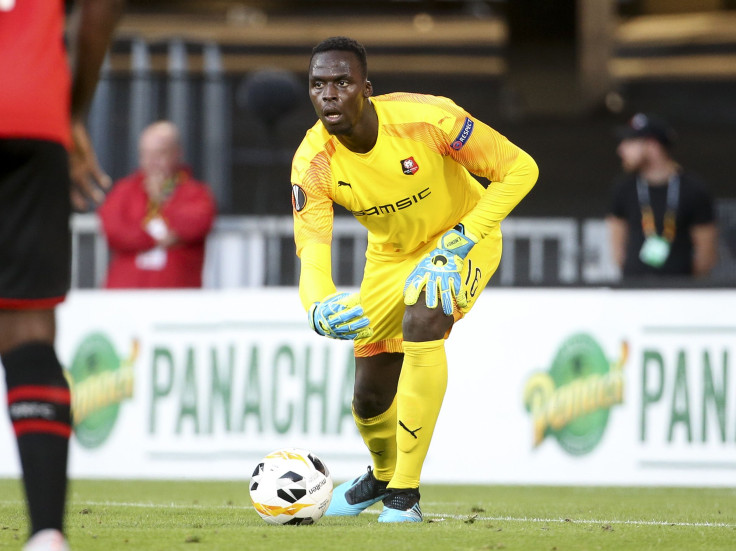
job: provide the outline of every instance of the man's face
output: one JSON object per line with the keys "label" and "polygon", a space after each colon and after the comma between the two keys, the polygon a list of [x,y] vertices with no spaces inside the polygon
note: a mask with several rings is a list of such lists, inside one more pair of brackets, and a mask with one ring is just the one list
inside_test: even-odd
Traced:
{"label": "man's face", "polygon": [[329,133],[333,135],[350,135],[361,119],[368,98],[371,94],[371,85],[366,80],[357,57],[354,53],[346,51],[329,51],[316,54],[312,59],[309,75],[309,88],[310,98],[317,115]]}
{"label": "man's face", "polygon": [[180,151],[177,143],[173,137],[168,133],[157,128],[151,128],[142,135],[139,146],[139,158],[141,170],[148,180],[162,181],[172,177],[177,169],[180,161]]}
{"label": "man's face", "polygon": [[629,138],[621,141],[617,149],[617,153],[621,159],[622,167],[626,172],[637,172],[643,169],[648,161],[648,150],[649,144],[647,139],[643,138]]}

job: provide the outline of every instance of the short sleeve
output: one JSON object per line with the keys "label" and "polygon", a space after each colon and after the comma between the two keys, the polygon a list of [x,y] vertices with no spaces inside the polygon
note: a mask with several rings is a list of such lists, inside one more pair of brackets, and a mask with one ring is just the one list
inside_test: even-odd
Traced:
{"label": "short sleeve", "polygon": [[611,189],[609,199],[608,214],[612,215],[615,217],[624,219],[628,217],[626,195],[626,179],[619,178],[614,183]]}
{"label": "short sleeve", "polygon": [[697,225],[714,223],[716,218],[715,211],[714,200],[706,186],[701,181],[696,181],[694,192],[691,203],[692,213],[692,224]]}

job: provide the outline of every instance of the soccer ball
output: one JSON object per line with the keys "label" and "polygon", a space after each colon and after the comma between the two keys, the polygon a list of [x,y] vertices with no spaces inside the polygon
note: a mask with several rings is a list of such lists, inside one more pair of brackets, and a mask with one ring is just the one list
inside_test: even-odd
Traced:
{"label": "soccer ball", "polygon": [[260,516],[269,524],[312,524],[321,518],[328,507],[332,497],[333,483],[326,465],[316,456],[307,450],[296,448],[289,448],[271,452],[262,459],[254,470],[250,484],[250,496],[254,507]]}

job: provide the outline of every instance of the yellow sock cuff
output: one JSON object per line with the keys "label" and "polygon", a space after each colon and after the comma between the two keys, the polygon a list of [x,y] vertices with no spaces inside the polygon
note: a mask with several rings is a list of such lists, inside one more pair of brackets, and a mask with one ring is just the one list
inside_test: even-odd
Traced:
{"label": "yellow sock cuff", "polygon": [[396,401],[396,397],[395,395],[393,402],[386,411],[376,416],[369,418],[363,418],[358,415],[353,406],[352,413],[355,421],[365,426],[371,426],[379,424],[388,419],[395,417]]}
{"label": "yellow sock cuff", "polygon": [[357,428],[373,459],[373,473],[377,480],[384,481],[390,481],[393,476],[395,468],[397,448],[396,444],[397,408],[397,400],[395,396],[393,401],[386,411],[374,417],[365,419],[358,416],[353,408],[353,415]]}
{"label": "yellow sock cuff", "polygon": [[[404,352],[412,366],[417,367],[432,367],[438,365],[438,359],[437,354],[444,354],[444,339],[440,339],[433,341],[415,342],[403,341],[402,345]],[[441,362],[447,361],[442,357]]]}

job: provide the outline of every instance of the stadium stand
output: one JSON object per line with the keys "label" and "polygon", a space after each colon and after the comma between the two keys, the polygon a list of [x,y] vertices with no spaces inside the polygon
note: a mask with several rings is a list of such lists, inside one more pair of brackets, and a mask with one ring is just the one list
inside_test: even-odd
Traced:
{"label": "stadium stand", "polygon": [[[719,199],[726,201],[734,196],[728,176],[736,170],[731,144],[736,117],[732,99],[736,93],[736,12],[723,2],[634,0],[624,3],[609,1],[612,35],[607,47],[608,105],[584,103],[575,92],[575,64],[554,57],[574,55],[575,48],[560,47],[559,28],[541,16],[551,12],[544,0],[476,2],[449,1],[260,1],[132,0],[93,105],[90,126],[102,163],[115,178],[135,167],[137,133],[151,120],[170,117],[182,130],[183,144],[196,174],[212,184],[222,213],[234,217],[222,227],[231,248],[240,216],[266,215],[272,217],[289,216],[288,182],[291,157],[303,134],[316,120],[306,94],[305,61],[312,46],[327,35],[348,34],[366,43],[371,55],[371,73],[376,93],[408,90],[448,96],[534,153],[542,169],[540,183],[516,213],[524,219],[513,244],[516,260],[502,267],[503,284],[594,284],[612,281],[599,220],[605,213],[608,186],[618,170],[613,129],[633,110],[656,111],[671,120],[682,136],[677,158],[703,176]],[[291,254],[286,242],[263,249],[283,251],[268,258],[276,275],[244,275],[240,280],[292,285],[294,268],[280,263]],[[77,282],[82,287],[94,286],[96,260],[80,261]],[[82,231],[78,247],[81,258],[96,258],[93,235]],[[537,9],[536,23],[546,34],[540,39],[519,26]],[[574,19],[564,21],[564,41],[575,40]],[[595,17],[601,17],[601,0],[588,0],[578,4],[596,8]],[[539,218],[539,232],[530,235],[526,221]],[[356,265],[351,259],[343,277],[350,281]],[[736,268],[721,267],[721,278],[736,275]],[[608,25],[599,21],[588,31],[591,36]],[[565,18],[575,18],[575,9],[564,9]],[[546,96],[543,109],[533,103]],[[662,13],[664,6],[682,13]],[[355,247],[348,235],[345,248]]]}

